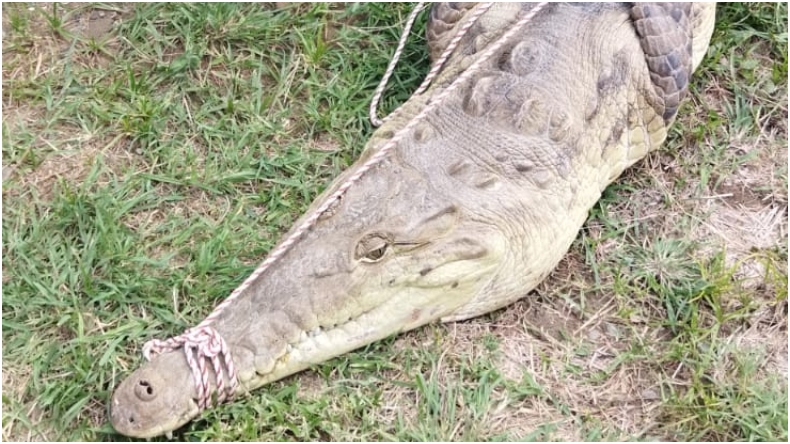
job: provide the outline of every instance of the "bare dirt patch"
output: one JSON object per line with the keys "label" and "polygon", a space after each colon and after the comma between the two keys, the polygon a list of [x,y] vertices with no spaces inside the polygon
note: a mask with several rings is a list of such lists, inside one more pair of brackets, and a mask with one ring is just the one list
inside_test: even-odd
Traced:
{"label": "bare dirt patch", "polygon": [[[786,380],[788,376],[787,308],[787,303],[770,307],[766,306],[755,314],[750,325],[731,336],[729,340],[733,350],[740,355],[756,355],[758,359],[758,372],[764,376],[774,376],[781,380]],[[718,374],[720,380],[724,375]]]}
{"label": "bare dirt patch", "polygon": [[[77,37],[96,40],[109,38],[122,15],[123,9],[101,9],[88,4],[29,4],[3,5],[3,18],[4,30],[9,30],[4,36],[3,71],[3,112],[5,140],[16,135],[25,140],[26,152],[15,155],[16,162],[3,158],[3,181],[12,181],[4,190],[4,195],[15,196],[34,188],[43,199],[49,199],[57,183],[78,186],[95,165],[100,162],[114,171],[119,171],[133,163],[132,156],[123,150],[126,141],[111,136],[91,134],[80,128],[58,122],[58,118],[52,115],[60,110],[48,110],[40,97],[30,98],[28,94],[38,94],[35,89],[50,76],[62,77],[67,64],[75,57],[81,62],[89,60],[73,51],[67,34],[59,33],[59,22],[67,32],[73,31]],[[13,14],[26,25],[15,31],[11,24]],[[97,180],[100,185],[109,180],[105,171]]]}
{"label": "bare dirt patch", "polygon": [[101,187],[106,185],[126,168],[132,167],[135,163],[135,157],[128,152],[115,146],[118,140],[72,131],[67,134],[60,134],[52,140],[44,136],[39,136],[40,142],[52,150],[36,168],[15,168],[15,182],[4,188],[4,195],[16,197],[34,188],[41,199],[47,200],[51,198],[55,189],[60,186],[80,187],[94,168],[103,165],[110,168],[97,168],[99,173],[93,186]]}
{"label": "bare dirt patch", "polygon": [[111,9],[106,9],[88,4],[73,3],[69,5],[73,8],[68,15],[66,26],[69,31],[86,39],[100,40],[109,38],[112,32],[113,28],[117,26],[122,17],[124,10],[120,8],[122,4],[117,4],[117,6]]}
{"label": "bare dirt patch", "polygon": [[779,133],[775,130],[750,137],[736,133],[730,137],[726,155],[733,159],[734,168],[708,196],[697,196],[686,203],[689,212],[701,215],[698,226],[689,235],[704,245],[707,251],[725,250],[725,265],[739,268],[735,276],[744,281],[751,288],[766,280],[765,264],[760,261],[760,252],[786,250],[788,229],[788,209],[787,188],[780,175],[787,175],[786,162],[788,154],[786,133]]}
{"label": "bare dirt patch", "polygon": [[[122,3],[108,4],[103,8],[87,3],[31,3],[4,4],[3,9],[4,48],[3,61],[3,78],[33,82],[46,73],[62,69],[63,65],[68,62],[73,52],[69,49],[74,43],[75,38],[83,42],[99,42],[105,45],[114,35],[114,31],[123,18],[131,12],[131,7]],[[26,25],[15,28],[12,24],[12,14]],[[116,49],[118,45],[111,44],[101,46],[106,49]],[[21,52],[22,47],[27,50]]]}

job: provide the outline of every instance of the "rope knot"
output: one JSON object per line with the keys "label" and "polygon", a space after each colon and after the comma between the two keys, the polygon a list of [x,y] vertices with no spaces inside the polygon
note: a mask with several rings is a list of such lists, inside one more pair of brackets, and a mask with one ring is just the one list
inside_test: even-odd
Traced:
{"label": "rope knot", "polygon": [[183,348],[198,394],[198,407],[202,410],[212,406],[211,386],[207,361],[211,362],[216,382],[217,398],[217,403],[221,403],[233,397],[238,385],[238,381],[228,345],[221,336],[213,327],[205,325],[188,329],[181,335],[165,340],[155,339],[147,342],[143,347],[143,356],[150,361],[153,356]]}

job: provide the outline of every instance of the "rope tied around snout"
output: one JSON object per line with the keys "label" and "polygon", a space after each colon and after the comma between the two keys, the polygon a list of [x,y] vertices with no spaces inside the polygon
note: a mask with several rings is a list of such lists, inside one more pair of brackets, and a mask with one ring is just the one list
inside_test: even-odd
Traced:
{"label": "rope tied around snout", "polygon": [[211,386],[207,361],[211,362],[216,384],[217,396],[216,400],[217,404],[221,403],[233,397],[238,385],[238,379],[236,375],[235,366],[231,357],[229,348],[220,334],[212,326],[199,326],[187,330],[181,335],[165,340],[154,339],[146,343],[143,348],[143,354],[146,360],[151,360],[154,355],[174,351],[183,347],[197,391],[199,409],[204,410],[212,405]]}
{"label": "rope tied around snout", "polygon": [[[218,404],[232,398],[239,385],[236,371],[229,347],[216,329],[212,325],[226,307],[234,301],[266,270],[286,253],[352,185],[377,164],[412,130],[475,73],[482,69],[483,63],[515,36],[549,2],[540,2],[511,26],[506,32],[483,51],[475,61],[448,86],[427,103],[425,107],[402,128],[395,133],[384,145],[349,177],[311,214],[294,230],[290,236],[280,243],[249,277],[215,308],[213,312],[196,327],[188,329],[181,335],[165,340],[153,339],[143,346],[143,356],[150,361],[154,355],[183,349],[198,393],[198,407],[202,410],[212,405],[211,386],[207,361],[211,363],[216,382]],[[418,90],[420,94],[439,71],[444,62],[470,27],[492,4],[477,5],[466,23],[462,26]]]}

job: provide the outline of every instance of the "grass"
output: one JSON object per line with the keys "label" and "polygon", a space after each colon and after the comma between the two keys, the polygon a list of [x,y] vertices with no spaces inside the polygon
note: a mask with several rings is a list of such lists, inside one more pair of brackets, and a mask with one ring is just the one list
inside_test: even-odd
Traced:
{"label": "grass", "polygon": [[[3,439],[117,440],[105,417],[107,400],[120,379],[139,364],[141,343],[153,337],[167,337],[197,323],[253,269],[317,194],[358,155],[371,129],[366,118],[367,106],[411,6],[378,4],[261,6],[253,4],[139,4],[51,5],[3,4]],[[783,440],[787,437],[787,8],[785,4],[721,4],[709,56],[694,77],[691,95],[664,146],[609,187],[559,268],[531,296],[501,311],[468,322],[430,326],[376,343],[259,390],[247,399],[212,410],[176,433],[183,440]],[[383,109],[392,110],[415,89],[428,67],[423,37],[412,38],[385,97]]]}

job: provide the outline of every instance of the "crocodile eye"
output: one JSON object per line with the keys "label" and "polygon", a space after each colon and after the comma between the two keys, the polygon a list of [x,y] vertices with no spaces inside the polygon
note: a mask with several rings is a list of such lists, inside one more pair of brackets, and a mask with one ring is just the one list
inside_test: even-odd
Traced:
{"label": "crocodile eye", "polygon": [[384,255],[386,251],[387,247],[387,245],[383,245],[382,247],[372,250],[365,255],[364,259],[372,261],[377,261],[381,259]]}
{"label": "crocodile eye", "polygon": [[373,263],[381,260],[385,255],[391,242],[388,238],[379,234],[372,234],[364,237],[357,245],[355,255],[357,259],[363,262]]}

